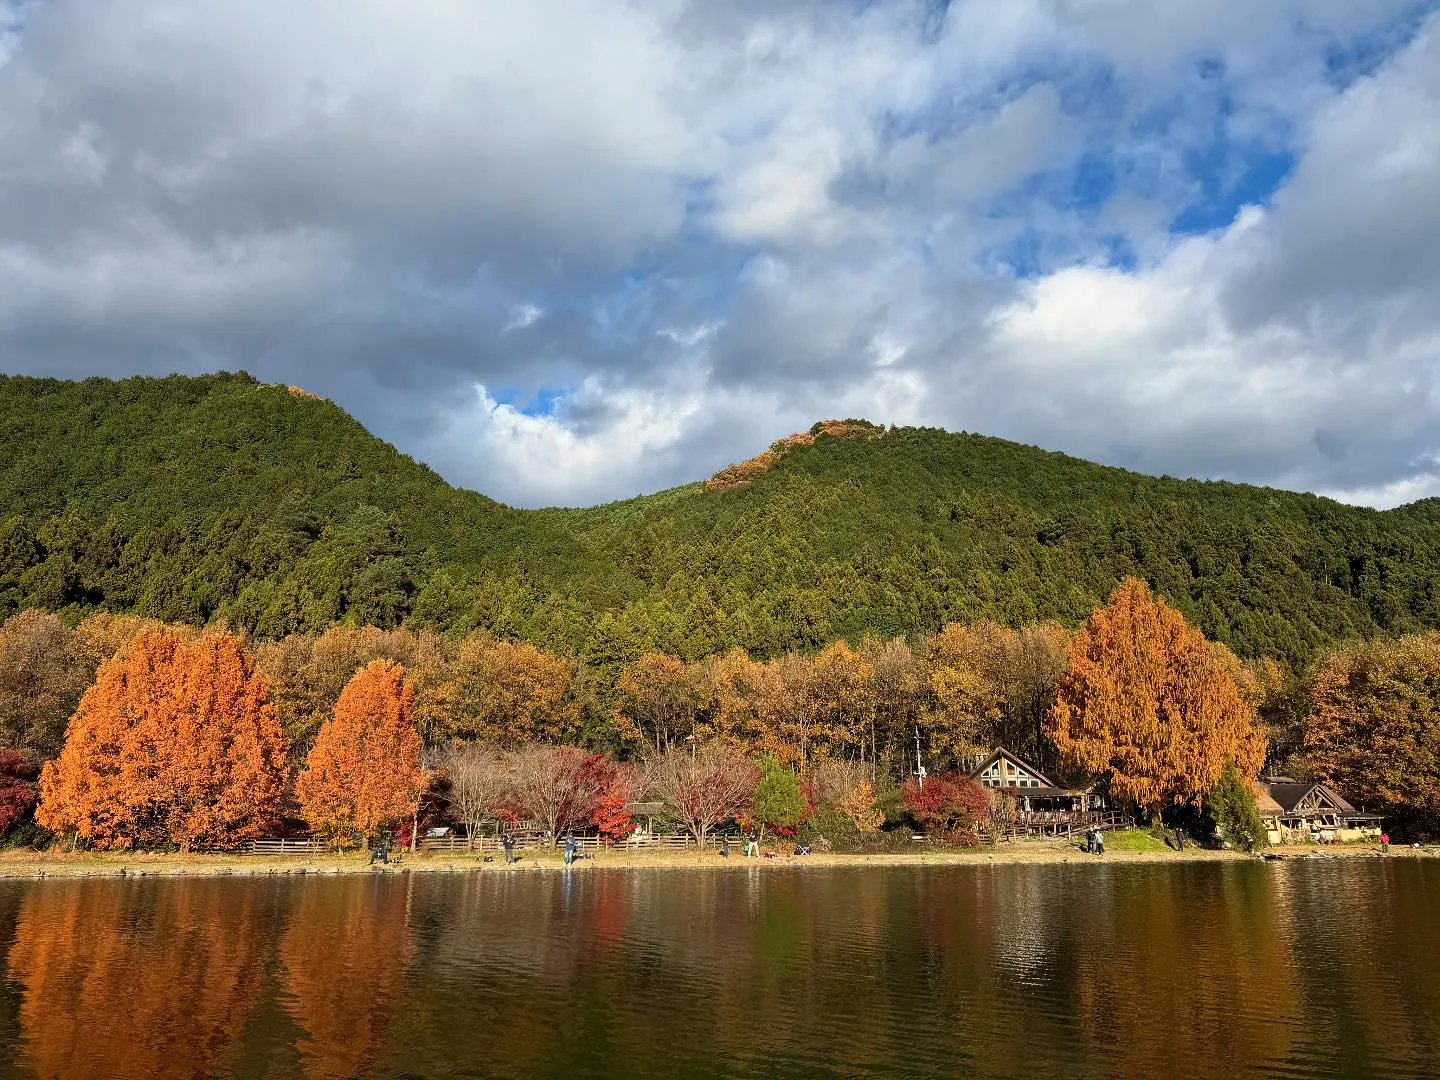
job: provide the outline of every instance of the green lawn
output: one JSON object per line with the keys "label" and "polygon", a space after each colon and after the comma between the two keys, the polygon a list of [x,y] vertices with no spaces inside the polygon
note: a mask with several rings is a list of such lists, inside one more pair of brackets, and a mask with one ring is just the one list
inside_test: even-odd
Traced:
{"label": "green lawn", "polygon": [[[1165,843],[1155,837],[1147,830],[1138,828],[1106,832],[1104,836],[1105,850],[1112,851],[1159,852],[1170,850]],[[1083,839],[1076,845],[1083,848]]]}

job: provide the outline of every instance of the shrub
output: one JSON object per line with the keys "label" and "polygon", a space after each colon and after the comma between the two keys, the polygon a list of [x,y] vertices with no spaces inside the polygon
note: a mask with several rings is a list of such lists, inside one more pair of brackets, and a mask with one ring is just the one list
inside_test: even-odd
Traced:
{"label": "shrub", "polygon": [[903,790],[904,803],[914,817],[926,830],[944,838],[963,843],[976,843],[975,827],[984,820],[989,810],[990,802],[987,791],[969,778],[953,773],[931,777],[922,785],[914,780],[906,781]]}
{"label": "shrub", "polygon": [[38,798],[38,778],[40,770],[39,764],[26,754],[15,750],[0,750],[0,838],[5,838],[30,818]]}
{"label": "shrub", "polygon": [[778,835],[793,835],[795,830],[805,819],[810,808],[796,775],[767,754],[760,758],[761,777],[754,791],[749,817],[763,829],[767,828]]}
{"label": "shrub", "polygon": [[1222,771],[1220,779],[1207,799],[1207,810],[1223,840],[1233,848],[1250,851],[1268,844],[1268,834],[1258,809],[1254,790],[1242,775],[1233,761],[1227,761]]}

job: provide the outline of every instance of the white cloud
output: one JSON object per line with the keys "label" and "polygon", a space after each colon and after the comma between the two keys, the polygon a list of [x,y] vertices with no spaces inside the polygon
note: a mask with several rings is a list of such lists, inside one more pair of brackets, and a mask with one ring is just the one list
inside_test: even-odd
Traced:
{"label": "white cloud", "polygon": [[[956,0],[942,18],[930,2],[546,0],[532,4],[318,0],[276,18],[241,0],[56,0],[18,10],[0,1],[0,353],[12,369],[69,374],[243,367],[329,395],[452,478],[516,503],[594,501],[700,477],[826,415],[984,430],[1144,469],[1314,487],[1380,503],[1433,488],[1440,413],[1440,15],[1410,40],[1418,5],[1404,0],[1174,0],[1020,0],[1002,5]],[[1197,202],[1230,207],[1252,150],[1296,158],[1288,180],[1213,234],[1176,238],[1168,223]],[[499,402],[560,393],[554,412],[536,417]],[[1109,177],[1087,190],[1073,170],[1083,158]]]}
{"label": "white cloud", "polygon": [[[1440,434],[1440,277],[1433,251],[1440,236],[1440,131],[1433,118],[1440,114],[1440,43],[1427,34],[1383,73],[1357,84],[1317,115],[1308,152],[1270,211],[1249,207],[1226,231],[1187,240],[1136,273],[1094,266],[1064,269],[1029,285],[1018,300],[995,311],[992,324],[994,399],[1018,402],[1022,389],[1009,383],[1024,372],[1031,397],[1003,421],[1009,433],[1141,468],[1314,487],[1381,504],[1433,491]],[[1375,279],[1397,258],[1404,272],[1379,288]],[[1062,439],[1033,422],[1043,415],[1063,424]]]}

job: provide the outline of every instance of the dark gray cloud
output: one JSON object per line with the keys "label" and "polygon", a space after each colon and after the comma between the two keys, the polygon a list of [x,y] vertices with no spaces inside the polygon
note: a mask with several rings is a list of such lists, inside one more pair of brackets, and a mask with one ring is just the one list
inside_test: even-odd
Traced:
{"label": "dark gray cloud", "polygon": [[[329,396],[449,478],[517,504],[595,502],[697,478],[825,415],[854,415],[991,432],[1138,468],[1323,489],[1356,500],[1387,503],[1440,491],[1440,198],[1440,17],[1412,1],[1075,0],[710,3],[555,0],[526,5],[322,0],[282,11],[235,0],[0,1],[0,368],[71,376],[241,368]],[[1199,205],[1214,219],[1209,232],[1173,226]]]}

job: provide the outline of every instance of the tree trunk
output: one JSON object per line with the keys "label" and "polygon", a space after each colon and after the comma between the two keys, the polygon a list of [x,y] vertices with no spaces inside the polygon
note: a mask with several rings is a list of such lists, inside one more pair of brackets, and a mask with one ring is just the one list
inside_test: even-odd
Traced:
{"label": "tree trunk", "polygon": [[410,853],[413,854],[417,851],[418,843],[418,805],[412,815],[412,834],[410,844]]}
{"label": "tree trunk", "polygon": [[878,753],[876,739],[876,726],[874,717],[872,713],[869,726],[870,728],[870,776],[872,785],[875,783],[877,774],[877,763]]}

